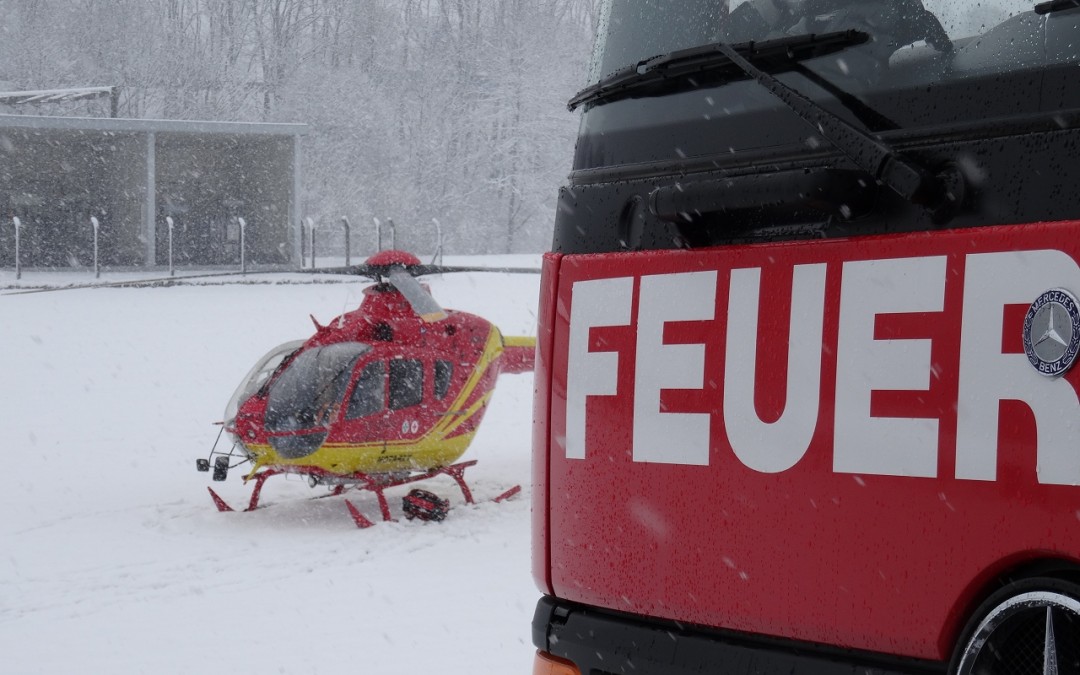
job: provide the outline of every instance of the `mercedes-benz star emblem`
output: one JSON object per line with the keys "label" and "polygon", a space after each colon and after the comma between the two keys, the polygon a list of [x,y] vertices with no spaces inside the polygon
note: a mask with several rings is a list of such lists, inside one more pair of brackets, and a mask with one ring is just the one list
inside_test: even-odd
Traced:
{"label": "mercedes-benz star emblem", "polygon": [[1065,289],[1058,288],[1045,291],[1031,305],[1025,317],[1023,336],[1025,352],[1029,361],[1036,370],[1049,377],[1059,377],[1072,366],[1080,349],[1080,308],[1075,297]]}

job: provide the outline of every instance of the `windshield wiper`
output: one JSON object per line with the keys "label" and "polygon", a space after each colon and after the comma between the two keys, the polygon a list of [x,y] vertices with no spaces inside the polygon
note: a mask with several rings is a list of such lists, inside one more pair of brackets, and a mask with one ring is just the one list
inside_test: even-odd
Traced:
{"label": "windshield wiper", "polygon": [[1034,7],[1035,14],[1042,15],[1074,8],[1080,7],[1080,0],[1053,0],[1039,4]]}
{"label": "windshield wiper", "polygon": [[568,101],[568,108],[572,111],[585,104],[639,96],[655,96],[687,87],[747,78],[747,74],[732,61],[722,48],[734,50],[738,54],[750,59],[766,72],[777,73],[793,69],[802,61],[832,54],[869,41],[870,34],[855,29],[829,33],[803,35],[756,42],[749,42],[728,46],[721,43],[700,46],[650,58],[619,70],[580,92]]}
{"label": "windshield wiper", "polygon": [[886,142],[859,129],[797,91],[789,87],[742,56],[731,46],[720,44],[716,48],[747,76],[755,80],[852,161],[858,167],[911,203],[924,207],[936,223],[948,222],[962,202],[966,183],[958,169],[952,168],[938,174],[933,174],[918,163],[902,156]]}

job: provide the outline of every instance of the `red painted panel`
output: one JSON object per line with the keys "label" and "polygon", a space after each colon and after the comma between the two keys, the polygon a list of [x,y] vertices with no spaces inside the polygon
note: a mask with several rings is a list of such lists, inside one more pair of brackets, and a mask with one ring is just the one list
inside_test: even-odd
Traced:
{"label": "red painted panel", "polygon": [[[537,519],[537,548],[551,553],[534,561],[534,574],[543,588],[547,572],[555,594],[568,600],[711,626],[930,659],[947,659],[957,629],[983,583],[1013,564],[1038,557],[1080,558],[1080,440],[1079,368],[1054,381],[1027,365],[1019,335],[1026,306],[1044,291],[1057,286],[1080,292],[1080,222],[1070,222],[699,250],[562,257],[555,277],[553,260],[546,261],[542,303],[558,278],[556,313],[542,308],[537,401],[551,401],[549,429],[542,404],[535,439],[540,463],[533,511],[549,514]],[[747,344],[726,341],[753,318],[757,301],[755,359],[727,363],[728,354],[746,354]],[[789,342],[800,348],[820,365],[790,380]],[[736,372],[752,372],[749,386],[725,394]],[[556,338],[548,360],[544,332],[553,320]],[[648,381],[679,382],[653,392]],[[818,377],[812,397],[798,392]],[[724,412],[726,403],[757,418]],[[1012,401],[1013,389],[1036,402]],[[602,278],[616,283],[589,287]]]}
{"label": "red painted panel", "polygon": [[551,368],[556,322],[556,308],[560,255],[549,253],[543,257],[541,276],[541,290],[538,309],[538,329],[536,349],[534,406],[533,423],[532,508],[532,572],[534,581],[541,592],[548,594],[553,592],[551,581],[549,558],[549,514],[548,463]]}

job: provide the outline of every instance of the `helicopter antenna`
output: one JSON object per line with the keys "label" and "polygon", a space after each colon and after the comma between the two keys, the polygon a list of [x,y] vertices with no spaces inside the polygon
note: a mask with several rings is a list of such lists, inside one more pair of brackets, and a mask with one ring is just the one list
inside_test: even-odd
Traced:
{"label": "helicopter antenna", "polygon": [[350,285],[346,287],[346,292],[344,295],[342,310],[338,318],[338,328],[344,328],[345,316],[350,305],[350,301],[352,297],[352,286]]}
{"label": "helicopter antenna", "polygon": [[432,218],[432,221],[436,229],[437,237],[437,243],[435,253],[433,256],[431,264],[434,265],[441,265],[443,261],[443,251],[444,247],[443,240],[443,234],[440,222],[437,218]]}

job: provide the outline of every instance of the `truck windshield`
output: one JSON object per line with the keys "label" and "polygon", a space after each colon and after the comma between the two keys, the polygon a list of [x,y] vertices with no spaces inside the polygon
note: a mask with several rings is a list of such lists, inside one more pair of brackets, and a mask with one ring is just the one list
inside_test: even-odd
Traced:
{"label": "truck windshield", "polygon": [[[1067,86],[1063,71],[1080,61],[1080,8],[1054,7],[1016,0],[732,0],[604,0],[589,80],[572,105],[584,104],[585,114],[575,169],[682,158],[781,145],[815,143],[776,99],[754,87],[706,48],[712,45],[741,45],[747,55],[753,44],[796,45],[788,64],[779,64],[773,56],[758,65],[794,89],[872,133],[1035,113],[1080,106],[1080,97]],[[693,128],[720,117],[727,122],[723,131],[708,130],[709,140],[691,148],[625,142],[622,133],[646,126],[684,125],[679,137],[699,138],[704,134]],[[815,51],[802,48],[805,38],[846,32],[866,38]],[[650,85],[625,87],[627,81],[674,62],[679,66]]]}
{"label": "truck windshield", "polygon": [[[873,42],[854,56],[844,57],[850,76],[855,69],[862,79],[890,79],[889,60],[915,56],[895,53],[906,46],[914,52],[925,46],[939,52],[948,52],[956,40],[965,41],[985,33],[1008,19],[1033,10],[1033,2],[1021,0],[928,0],[924,3],[919,0],[749,0],[732,2],[730,6],[723,0],[605,0],[590,76],[590,84],[622,68],[656,56],[716,42],[736,43],[853,29],[869,32]],[[1033,44],[1011,44],[1016,65],[1020,65],[1025,50],[1037,47]]]}

